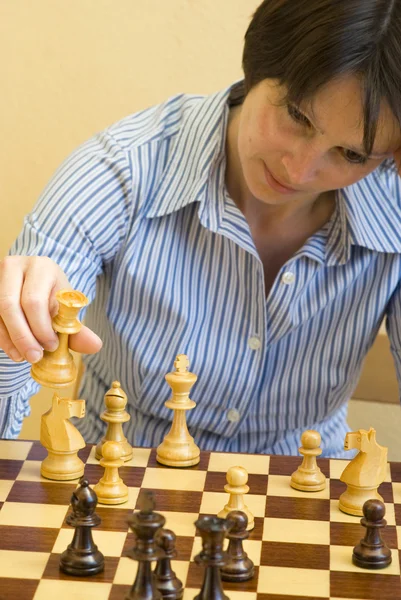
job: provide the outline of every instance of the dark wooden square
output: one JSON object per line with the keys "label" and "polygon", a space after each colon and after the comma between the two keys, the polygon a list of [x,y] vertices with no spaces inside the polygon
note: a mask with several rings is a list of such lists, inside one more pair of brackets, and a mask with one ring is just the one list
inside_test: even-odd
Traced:
{"label": "dark wooden square", "polygon": [[59,528],[49,528],[10,526],[0,525],[0,549],[4,550],[27,551],[31,552],[33,550],[39,552],[51,552],[59,532]]}
{"label": "dark wooden square", "polygon": [[329,521],[330,517],[330,501],[325,499],[315,498],[311,496],[303,498],[288,497],[268,496],[267,498],[265,516],[272,518],[280,518],[312,520],[323,521]]}
{"label": "dark wooden square", "polygon": [[263,541],[262,545],[261,560],[260,564],[264,566],[287,567],[291,568],[322,569],[328,570],[330,566],[330,549],[329,545],[322,545],[302,543],[296,543],[274,542]]}

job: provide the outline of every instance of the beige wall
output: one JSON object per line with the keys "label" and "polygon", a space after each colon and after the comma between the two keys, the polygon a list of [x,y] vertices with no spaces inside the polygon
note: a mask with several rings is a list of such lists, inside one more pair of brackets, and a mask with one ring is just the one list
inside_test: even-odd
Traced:
{"label": "beige wall", "polygon": [[[0,5],[0,54],[2,58],[0,106],[0,188],[2,208],[0,223],[0,257],[5,254],[20,229],[24,215],[30,210],[43,188],[60,162],[79,144],[101,129],[128,114],[159,102],[176,93],[209,93],[220,89],[241,76],[242,41],[249,20],[260,0],[1,0]],[[26,419],[22,436],[29,438],[38,437],[38,419],[51,396],[44,390],[32,402],[33,418]]]}

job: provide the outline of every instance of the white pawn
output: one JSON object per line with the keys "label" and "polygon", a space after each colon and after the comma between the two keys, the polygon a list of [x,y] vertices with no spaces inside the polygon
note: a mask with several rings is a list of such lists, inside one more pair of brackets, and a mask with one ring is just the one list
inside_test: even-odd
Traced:
{"label": "white pawn", "polygon": [[128,500],[128,488],[119,476],[118,468],[122,466],[124,461],[121,459],[122,451],[121,443],[117,442],[108,441],[103,444],[102,451],[103,457],[100,461],[101,466],[105,469],[103,477],[99,481],[93,488],[97,495],[99,504],[122,504]]}
{"label": "white pawn", "polygon": [[113,381],[112,386],[104,396],[104,401],[107,409],[101,414],[100,418],[107,423],[107,430],[105,435],[96,447],[95,456],[98,460],[102,458],[102,447],[106,441],[114,441],[120,443],[122,449],[122,453],[121,457],[124,462],[132,459],[133,453],[132,447],[124,435],[122,425],[126,422],[130,420],[130,416],[125,409],[128,401],[126,393],[122,389],[119,381]]}
{"label": "white pawn", "polygon": [[304,456],[302,463],[298,469],[292,474],[290,484],[295,489],[305,491],[320,491],[326,488],[326,477],[321,471],[317,464],[317,458],[322,452],[320,447],[321,437],[319,432],[312,430],[307,430],[302,434],[301,441],[302,447],[299,448],[299,452]]}
{"label": "white pawn", "polygon": [[223,509],[216,515],[221,518],[226,518],[229,513],[234,510],[239,510],[245,513],[248,518],[248,522],[247,531],[254,529],[254,517],[245,504],[243,496],[249,492],[249,486],[247,485],[248,477],[247,471],[242,466],[233,466],[228,469],[226,477],[227,483],[224,488],[225,491],[230,494],[229,500]]}

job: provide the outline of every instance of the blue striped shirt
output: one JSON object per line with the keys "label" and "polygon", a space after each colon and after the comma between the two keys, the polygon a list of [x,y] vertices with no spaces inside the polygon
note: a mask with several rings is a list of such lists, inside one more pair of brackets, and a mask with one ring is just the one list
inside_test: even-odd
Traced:
{"label": "blue striped shirt", "polygon": [[[116,378],[128,394],[131,419],[124,428],[128,438],[134,445],[157,446],[170,428],[172,414],[163,404],[171,393],[164,378],[178,353],[186,353],[198,380],[190,393],[198,406],[187,414],[189,429],[202,449],[263,453],[296,454],[303,429],[314,428],[321,432],[324,456],[343,456],[347,403],[358,380],[364,358],[372,344],[385,315],[399,380],[401,375],[401,200],[400,179],[395,171],[375,171],[358,183],[336,192],[336,207],[329,221],[307,241],[281,269],[266,300],[262,265],[247,222],[225,188],[225,139],[230,104],[241,102],[242,81],[210,96],[177,95],[166,102],[127,117],[79,147],[57,171],[28,217],[10,253],[49,256],[62,267],[73,287],[85,293],[91,301],[84,320],[104,341],[100,353],[84,357],[86,371],[79,396],[87,400],[87,416],[77,424],[88,443],[97,441],[103,433],[103,396]],[[13,438],[19,434],[23,417],[29,414],[29,399],[39,388],[29,375],[30,364],[15,364],[0,352],[0,430],[2,437]]]}

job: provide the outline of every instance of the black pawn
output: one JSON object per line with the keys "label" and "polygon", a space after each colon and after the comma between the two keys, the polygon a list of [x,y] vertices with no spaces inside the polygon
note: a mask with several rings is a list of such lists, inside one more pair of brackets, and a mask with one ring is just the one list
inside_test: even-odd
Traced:
{"label": "black pawn", "polygon": [[195,558],[195,563],[202,564],[206,567],[201,592],[193,598],[195,600],[230,600],[223,592],[221,580],[220,568],[226,564],[228,557],[227,553],[223,549],[223,545],[226,534],[231,528],[233,524],[226,519],[205,516],[198,519],[195,524],[202,538],[202,551]]}
{"label": "black pawn", "polygon": [[380,569],[390,565],[392,558],[391,551],[384,542],[381,537],[380,529],[385,527],[387,523],[384,518],[385,512],[385,507],[384,503],[376,499],[366,500],[363,506],[363,512],[364,516],[361,520],[361,524],[366,528],[366,535],[354,549],[352,559],[353,563],[360,567],[370,569]]}
{"label": "black pawn", "polygon": [[139,562],[135,581],[129,593],[125,596],[125,600],[162,600],[162,595],[157,589],[156,584],[156,580],[151,568],[151,562],[159,559],[164,556],[164,551],[156,545],[155,538],[156,534],[165,525],[165,519],[161,514],[154,512],[155,505],[153,492],[149,491],[143,493],[140,502],[140,510],[132,515],[128,522],[129,526],[136,535],[136,545],[127,555]]}
{"label": "black pawn", "polygon": [[171,560],[176,557],[176,552],[175,547],[176,537],[173,531],[166,529],[161,529],[156,536],[156,541],[159,547],[163,549],[165,557],[159,558],[155,571],[157,589],[161,592],[163,599],[174,600],[181,600],[183,596],[183,584],[177,577],[171,566]]}
{"label": "black pawn", "polygon": [[62,554],[60,558],[59,569],[68,574],[76,576],[87,576],[94,575],[100,572],[104,569],[104,557],[93,541],[91,528],[100,524],[100,518],[95,512],[97,501],[96,493],[90,488],[88,480],[83,477],[80,480],[80,486],[73,492],[71,500],[72,512],[66,519],[66,523],[76,528],[75,530],[72,542]]}
{"label": "black pawn", "polygon": [[254,564],[243,548],[243,541],[249,537],[249,533],[246,529],[248,524],[248,519],[246,514],[239,510],[237,511],[232,511],[227,515],[227,520],[232,522],[233,526],[228,534],[229,543],[227,551],[230,560],[221,568],[221,576],[223,581],[238,582],[242,582],[251,579],[254,575]]}

